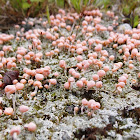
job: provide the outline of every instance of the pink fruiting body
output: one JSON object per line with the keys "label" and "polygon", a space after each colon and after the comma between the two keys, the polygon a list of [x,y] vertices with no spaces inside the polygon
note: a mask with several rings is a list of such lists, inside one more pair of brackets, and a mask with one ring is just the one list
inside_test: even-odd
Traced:
{"label": "pink fruiting body", "polygon": [[56,79],[50,79],[49,82],[50,84],[54,85],[58,84],[57,83]]}
{"label": "pink fruiting body", "polygon": [[36,74],[35,76],[36,80],[40,81],[44,79],[44,76],[41,74]]}
{"label": "pink fruiting body", "polygon": [[16,89],[15,85],[7,85],[5,88],[5,93],[11,94],[15,93]]}
{"label": "pink fruiting body", "polygon": [[76,84],[78,88],[82,88],[84,86],[82,81],[77,81]]}
{"label": "pink fruiting body", "polygon": [[64,60],[60,60],[59,65],[60,67],[65,69],[66,67],[66,62]]}
{"label": "pink fruiting body", "polygon": [[21,105],[19,108],[20,112],[23,113],[28,111],[29,109],[29,107],[24,105]]}
{"label": "pink fruiting body", "polygon": [[28,131],[29,131],[33,132],[36,131],[37,127],[35,123],[34,122],[30,122],[28,125]]}
{"label": "pink fruiting body", "polygon": [[97,83],[96,81],[96,86],[97,88],[101,88],[102,86],[102,81],[98,81]]}
{"label": "pink fruiting body", "polygon": [[4,113],[4,114],[9,115],[13,115],[14,111],[13,112],[13,108],[9,107],[10,108],[5,108]]}
{"label": "pink fruiting body", "polygon": [[87,81],[87,85],[88,89],[93,88],[95,86],[95,82],[93,81]]}
{"label": "pink fruiting body", "polygon": [[16,83],[15,88],[16,86],[16,90],[22,90],[24,88],[24,84],[20,83]]}
{"label": "pink fruiting body", "polygon": [[104,74],[106,74],[104,70],[99,70],[97,73],[99,77],[102,77],[106,75]]}

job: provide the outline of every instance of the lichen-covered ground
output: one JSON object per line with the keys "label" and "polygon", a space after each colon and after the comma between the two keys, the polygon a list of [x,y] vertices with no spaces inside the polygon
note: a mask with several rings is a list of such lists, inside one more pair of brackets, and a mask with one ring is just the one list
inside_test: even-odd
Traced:
{"label": "lichen-covered ground", "polygon": [[[82,15],[78,15],[77,13],[66,13],[62,10],[60,10],[58,15],[49,17],[51,24],[49,24],[46,18],[40,19],[26,19],[23,24],[12,29],[6,34],[0,33],[0,61],[1,73],[4,77],[6,72],[11,71],[19,71],[18,82],[25,78],[24,88],[22,90],[18,90],[8,98],[5,92],[5,86],[2,84],[9,84],[1,77],[1,94],[0,92],[1,100],[0,107],[2,114],[0,117],[0,140],[12,139],[9,133],[14,126],[20,126],[21,131],[17,138],[23,140],[32,140],[30,139],[44,140],[48,139],[57,140],[86,139],[84,140],[105,139],[131,139],[138,140],[140,137],[140,119],[140,65],[140,27],[133,29],[127,24],[120,24],[120,19],[110,12],[102,13],[99,10],[87,11]],[[100,103],[100,107],[97,111],[83,106],[81,102],[85,97],[88,100],[94,99],[95,101]],[[34,77],[38,73],[42,74],[45,77],[40,81],[41,85],[33,96],[32,92],[36,91],[34,83],[38,79]],[[105,66],[108,66],[109,70],[104,73],[106,74],[95,82],[92,76],[101,70],[105,70]],[[16,99],[14,114],[12,115],[7,115],[3,112],[8,106],[13,108],[13,98]],[[33,122],[36,124],[37,128],[35,132],[28,131],[24,125]],[[24,105],[29,107],[28,111],[22,114],[19,110],[19,106]],[[81,78],[86,78],[86,82],[84,83],[82,88],[77,87],[77,81],[82,81]],[[69,87],[63,87],[70,77],[74,77],[74,80]],[[88,81],[94,81],[95,85],[89,89],[87,85]],[[57,83],[54,85],[50,85],[50,79],[56,79]],[[96,84],[98,81],[102,81],[102,85],[99,89]],[[60,60],[65,60],[65,66],[60,66]],[[127,78],[124,80],[117,80],[122,76]],[[69,73],[70,69],[74,69],[73,75]],[[78,107],[78,112],[74,111],[74,107]],[[88,112],[92,113],[90,116]]]}

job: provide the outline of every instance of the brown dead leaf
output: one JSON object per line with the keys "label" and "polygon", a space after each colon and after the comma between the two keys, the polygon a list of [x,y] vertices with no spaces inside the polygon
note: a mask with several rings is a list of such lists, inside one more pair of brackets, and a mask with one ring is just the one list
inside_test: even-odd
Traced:
{"label": "brown dead leaf", "polygon": [[132,88],[136,90],[140,90],[140,82],[138,83],[136,83],[132,85]]}
{"label": "brown dead leaf", "polygon": [[13,84],[13,80],[18,79],[19,73],[19,71],[9,71],[5,73],[3,79],[3,88],[8,85],[12,85]]}

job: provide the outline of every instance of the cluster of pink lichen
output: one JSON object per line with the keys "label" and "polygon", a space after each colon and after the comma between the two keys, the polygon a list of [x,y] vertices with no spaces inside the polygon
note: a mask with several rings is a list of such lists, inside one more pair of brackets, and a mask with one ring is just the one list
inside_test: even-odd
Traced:
{"label": "cluster of pink lichen", "polygon": [[[32,100],[37,95],[39,89],[47,89],[45,90],[53,89],[62,75],[66,77],[67,80],[61,83],[64,90],[71,90],[75,87],[79,90],[85,89],[90,90],[94,89],[97,90],[105,86],[103,81],[107,75],[114,75],[121,69],[124,64],[128,69],[127,71],[123,71],[121,76],[120,74],[118,78],[118,83],[115,84],[116,90],[119,93],[121,93],[123,88],[128,84],[127,82],[129,75],[129,71],[132,71],[134,69],[139,69],[136,63],[140,64],[140,23],[138,27],[131,30],[125,30],[124,34],[113,31],[114,27],[118,24],[118,17],[114,16],[113,12],[108,11],[107,15],[112,22],[112,25],[105,26],[102,20],[103,14],[99,10],[85,11],[82,18],[80,14],[74,13],[67,13],[63,10],[60,9],[58,14],[56,16],[52,15],[50,17],[50,22],[51,26],[49,25],[47,19],[45,22],[41,17],[39,20],[41,23],[42,28],[31,29],[27,31],[23,28],[18,25],[15,25],[16,32],[15,36],[6,34],[0,34],[0,42],[2,50],[0,52],[0,69],[3,71],[18,69],[21,64],[22,72],[20,70],[20,80],[18,79],[12,80],[13,84],[5,86],[4,91],[9,99],[12,94],[21,94],[21,92],[25,90],[25,86],[34,87],[34,91],[27,91]],[[49,64],[45,65],[41,65],[40,68],[31,68],[31,65],[36,65],[40,63],[44,62],[49,59],[51,61],[58,56],[63,55],[61,54],[65,54],[75,59],[76,63],[75,67],[71,68],[67,62],[67,58],[61,59],[59,61],[55,66],[58,67],[58,71],[54,71]],[[29,111],[29,107],[24,105],[16,106],[16,96],[15,99],[12,95],[13,101],[13,105],[0,110],[0,115],[14,115],[18,109],[22,113]],[[94,111],[100,108],[100,103],[96,102],[93,100],[88,101],[84,98],[82,101],[82,106],[86,106],[89,110],[89,114]],[[115,50],[122,58],[122,61],[114,63],[115,57],[114,55],[109,53],[106,48],[110,48]],[[94,35],[102,34],[104,32],[108,32],[110,36],[106,39],[95,39]],[[14,39],[16,43],[25,42],[29,42],[29,45],[17,45],[15,49],[9,42]],[[36,125],[32,122],[24,127],[31,131],[36,131]],[[13,127],[10,133],[11,135],[15,134],[19,135],[20,131],[20,127]],[[95,71],[90,78],[85,77],[85,74],[91,70]],[[3,77],[4,76],[0,75],[0,85],[2,88],[3,82]],[[31,27],[37,23],[30,21],[28,23]],[[43,42],[45,39],[48,43],[45,47]],[[140,77],[140,73],[136,73],[138,78]],[[23,20],[22,25],[24,25],[27,23]],[[2,104],[2,97],[0,100],[0,104]],[[63,34],[62,30],[66,30]],[[79,109],[75,108],[75,112]],[[46,80],[46,83],[42,82]]]}
{"label": "cluster of pink lichen", "polygon": [[[82,115],[85,111],[89,117],[93,116],[94,112],[95,111],[99,109],[100,107],[100,103],[95,101],[96,100],[92,99],[88,101],[88,100],[84,98],[83,100],[82,98],[82,102],[81,100],[82,104],[80,111]],[[75,115],[79,110],[79,107],[74,107],[74,111]]]}

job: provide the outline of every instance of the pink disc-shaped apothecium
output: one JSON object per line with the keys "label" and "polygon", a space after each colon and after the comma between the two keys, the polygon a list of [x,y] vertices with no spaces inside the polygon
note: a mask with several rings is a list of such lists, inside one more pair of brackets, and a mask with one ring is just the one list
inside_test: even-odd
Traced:
{"label": "pink disc-shaped apothecium", "polygon": [[93,76],[93,80],[95,81],[99,80],[99,75],[95,74]]}
{"label": "pink disc-shaped apothecium", "polygon": [[87,104],[88,106],[88,102],[86,98],[82,99],[82,105],[86,106]]}
{"label": "pink disc-shaped apothecium", "polygon": [[66,68],[66,62],[64,60],[60,60],[59,65],[61,68]]}
{"label": "pink disc-shaped apothecium", "polygon": [[124,82],[126,85],[127,79],[125,76],[121,76],[120,78],[119,76],[118,82]]}
{"label": "pink disc-shaped apothecium", "polygon": [[125,84],[124,82],[120,82],[115,86],[118,87],[124,88]]}
{"label": "pink disc-shaped apothecium", "polygon": [[92,108],[90,109],[97,110],[100,108],[100,103],[98,102],[94,102],[96,103],[92,103],[90,107]]}
{"label": "pink disc-shaped apothecium", "polygon": [[68,80],[69,84],[70,83],[75,81],[74,77],[69,77]]}
{"label": "pink disc-shaped apothecium", "polygon": [[57,84],[57,80],[55,79],[50,79],[49,82],[50,84],[55,85]]}
{"label": "pink disc-shaped apothecium", "polygon": [[64,87],[66,90],[70,89],[70,83],[68,82],[67,81],[64,85]]}
{"label": "pink disc-shaped apothecium", "polygon": [[5,108],[4,113],[4,114],[9,115],[13,115],[14,111],[13,112],[13,108],[9,107],[10,108]]}
{"label": "pink disc-shaped apothecium", "polygon": [[33,85],[38,87],[42,86],[42,83],[39,81],[35,81],[33,84]]}
{"label": "pink disc-shaped apothecium", "polygon": [[18,133],[16,134],[19,135],[21,131],[21,127],[20,126],[16,126],[14,127],[10,130],[10,134],[12,137],[14,133]]}
{"label": "pink disc-shaped apothecium", "polygon": [[89,89],[94,87],[95,85],[95,83],[92,79],[91,81],[87,81],[87,88]]}
{"label": "pink disc-shaped apothecium", "polygon": [[17,83],[15,86],[17,90],[22,90],[24,88],[24,84],[22,83]]}
{"label": "pink disc-shaped apothecium", "polygon": [[36,131],[37,127],[35,123],[34,122],[30,122],[28,125],[28,131],[29,131],[33,132]]}
{"label": "pink disc-shaped apothecium", "polygon": [[16,89],[15,85],[7,85],[5,88],[5,93],[11,94],[15,93]]}
{"label": "pink disc-shaped apothecium", "polygon": [[103,68],[105,72],[109,71],[110,70],[109,66],[104,66],[104,68]]}
{"label": "pink disc-shaped apothecium", "polygon": [[102,77],[106,75],[104,74],[106,74],[104,70],[99,70],[97,73],[99,77]]}
{"label": "pink disc-shaped apothecium", "polygon": [[97,83],[96,81],[96,86],[97,88],[101,88],[102,86],[102,81],[98,81]]}
{"label": "pink disc-shaped apothecium", "polygon": [[82,88],[84,85],[82,81],[80,80],[76,82],[76,84],[78,88]]}
{"label": "pink disc-shaped apothecium", "polygon": [[29,107],[24,105],[21,105],[19,108],[20,112],[23,113],[28,111],[29,109]]}
{"label": "pink disc-shaped apothecium", "polygon": [[88,104],[88,108],[91,108],[91,105],[94,104],[95,104],[95,100],[93,99],[91,99],[89,100],[87,106]]}
{"label": "pink disc-shaped apothecium", "polygon": [[44,79],[44,75],[42,74],[36,74],[35,77],[38,81],[40,81]]}

